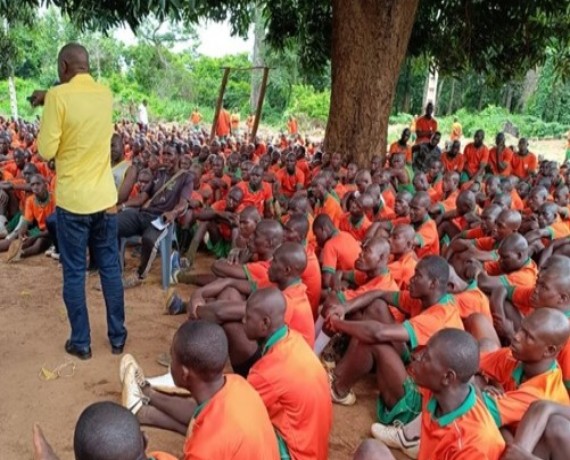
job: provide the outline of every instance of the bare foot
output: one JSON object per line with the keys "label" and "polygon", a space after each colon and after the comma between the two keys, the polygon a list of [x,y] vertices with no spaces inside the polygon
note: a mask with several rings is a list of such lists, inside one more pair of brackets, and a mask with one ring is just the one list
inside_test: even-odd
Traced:
{"label": "bare foot", "polygon": [[46,439],[41,429],[37,423],[35,423],[33,429],[34,460],[59,460],[59,459]]}

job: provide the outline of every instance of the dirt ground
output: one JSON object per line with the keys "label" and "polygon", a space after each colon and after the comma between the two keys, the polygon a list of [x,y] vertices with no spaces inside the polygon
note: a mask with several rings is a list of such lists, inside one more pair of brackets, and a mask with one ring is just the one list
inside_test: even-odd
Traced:
{"label": "dirt ground", "polygon": [[[70,359],[62,348],[69,332],[61,293],[62,275],[55,262],[42,255],[10,265],[0,262],[0,289],[5,300],[0,306],[0,388],[0,444],[6,458],[31,458],[33,422],[38,422],[62,460],[73,460],[72,444],[75,422],[83,409],[92,402],[106,400],[120,402],[121,388],[118,378],[118,365],[121,358],[111,354],[107,339],[104,305],[101,293],[92,288],[99,278],[93,275],[86,280],[91,326],[93,358],[88,361],[72,360],[75,364],[75,373],[71,377],[48,381],[40,379],[39,374],[43,366],[52,369]],[[126,292],[126,312],[129,335],[125,351],[134,355],[148,376],[159,375],[166,370],[156,362],[157,356],[169,349],[171,338],[183,318],[164,316],[163,311],[165,296],[159,285],[160,265],[156,262],[149,280],[143,286]],[[374,416],[375,398],[371,382],[364,382],[356,388],[358,404],[349,408],[334,406],[334,425],[331,441],[330,460],[349,459],[360,441],[367,436]],[[157,429],[144,428],[150,439],[150,449],[158,449],[180,455],[183,442],[182,436]],[[178,290],[185,295],[190,294],[192,287],[179,285]],[[211,260],[202,258],[198,268],[206,269]]]}

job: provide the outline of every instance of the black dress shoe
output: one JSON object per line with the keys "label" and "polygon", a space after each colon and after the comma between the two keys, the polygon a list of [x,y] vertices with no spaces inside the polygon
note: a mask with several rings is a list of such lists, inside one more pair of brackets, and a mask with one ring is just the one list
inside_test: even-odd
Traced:
{"label": "black dress shoe", "polygon": [[124,345],[125,344],[118,346],[112,346],[112,354],[115,355],[119,355],[123,353]]}
{"label": "black dress shoe", "polygon": [[72,344],[70,340],[67,340],[65,344],[65,351],[69,354],[75,356],[81,360],[85,360],[89,359],[93,356],[92,355],[90,347],[89,347],[85,350],[78,349],[75,345]]}

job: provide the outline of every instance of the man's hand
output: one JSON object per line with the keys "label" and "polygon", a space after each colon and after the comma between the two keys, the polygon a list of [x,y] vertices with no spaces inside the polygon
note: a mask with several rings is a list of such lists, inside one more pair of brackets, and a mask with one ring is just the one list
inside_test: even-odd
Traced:
{"label": "man's hand", "polygon": [[493,314],[493,324],[499,337],[506,338],[510,340],[514,337],[515,332],[513,322],[507,319],[502,316],[497,314]]}
{"label": "man's hand", "polygon": [[190,298],[190,301],[188,309],[188,315],[190,319],[198,319],[197,314],[197,308],[206,305],[206,302],[201,293],[199,289],[193,292]]}
{"label": "man's hand", "polygon": [[177,213],[174,211],[168,211],[164,213],[161,216],[164,223],[170,224],[174,222],[177,216]]}
{"label": "man's hand", "polygon": [[45,98],[47,91],[43,90],[35,90],[29,98],[29,100],[33,108],[34,107],[43,106],[45,101]]}

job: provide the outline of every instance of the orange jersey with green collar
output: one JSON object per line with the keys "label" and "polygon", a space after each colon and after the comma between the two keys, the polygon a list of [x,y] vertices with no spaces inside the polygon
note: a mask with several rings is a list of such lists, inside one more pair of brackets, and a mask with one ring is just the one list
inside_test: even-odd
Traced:
{"label": "orange jersey with green collar", "polygon": [[[231,240],[232,229],[231,226],[224,222],[219,222],[218,227],[220,234],[224,240],[229,241]],[[212,204],[211,209],[217,212],[225,212],[227,207],[227,201],[224,199],[217,201]],[[234,212],[236,214],[242,211],[244,207],[241,203]]]}
{"label": "orange jersey with green collar", "polygon": [[398,290],[398,286],[388,269],[385,272],[370,279],[367,278],[365,274],[361,272],[357,272],[358,274],[362,273],[366,280],[362,283],[358,283],[358,287],[355,289],[349,289],[338,293],[339,300],[343,303],[345,303],[364,294],[373,290],[394,291]]}
{"label": "orange jersey with green collar", "polygon": [[456,190],[443,199],[438,205],[442,213],[446,213],[456,209],[456,201],[458,196],[460,192],[459,190]]}
{"label": "orange jersey with green collar", "polygon": [[332,404],[327,375],[319,360],[300,334],[283,327],[270,337],[263,350],[262,356],[251,369],[247,379],[260,395],[266,407],[273,426],[283,439],[292,459],[305,460],[328,460],[329,437],[332,426]]}
{"label": "orange jersey with green collar", "polygon": [[499,399],[484,392],[483,396],[486,406],[490,411],[498,427],[509,426],[515,428],[526,412],[528,408],[534,401],[543,400],[551,401],[566,405],[570,405],[570,399],[563,382],[562,372],[555,360],[552,365],[546,372],[525,380],[523,365],[513,357],[510,348],[503,348],[494,352],[486,353],[481,356],[480,367],[482,372],[500,384],[504,388],[505,394]]}
{"label": "orange jersey with green collar", "polygon": [[538,273],[538,269],[535,262],[530,257],[520,269],[507,274],[503,273],[498,261],[488,262],[485,263],[485,268],[489,276],[499,276],[502,284],[506,287],[525,286],[533,286],[536,284],[536,280]]}
{"label": "orange jersey with green collar", "polygon": [[315,334],[314,322],[312,309],[306,292],[307,288],[299,279],[282,291],[286,301],[286,308],[284,318],[285,323],[293,330],[301,334],[312,350],[314,344]]}
{"label": "orange jersey with green collar", "polygon": [[512,209],[522,211],[525,207],[525,205],[523,201],[518,193],[514,188],[510,193],[511,199],[511,207]]}
{"label": "orange jersey with green collar", "polygon": [[454,294],[461,318],[465,320],[473,313],[478,313],[482,314],[492,322],[492,316],[488,297],[478,288],[476,281],[472,281],[468,286],[466,290]]}
{"label": "orange jersey with green collar", "polygon": [[411,146],[407,145],[402,145],[399,141],[395,141],[390,145],[389,152],[390,157],[395,154],[401,154],[405,155],[405,162],[411,165],[412,161],[412,151]]}
{"label": "orange jersey with green collar", "polygon": [[56,205],[55,203],[55,199],[51,193],[48,193],[48,199],[43,203],[40,202],[35,195],[31,195],[26,198],[24,210],[24,220],[30,224],[36,222],[38,228],[42,231],[46,231],[46,220],[55,210]]}
{"label": "orange jersey with green collar", "polygon": [[314,211],[314,215],[315,217],[321,214],[327,214],[331,219],[335,227],[339,228],[340,221],[342,217],[343,213],[341,206],[337,200],[329,193],[325,197],[322,203],[315,204]]}
{"label": "orange jersey with green collar", "polygon": [[271,185],[265,182],[262,182],[260,189],[256,191],[252,190],[247,182],[242,181],[236,185],[236,186],[242,190],[243,194],[243,199],[242,204],[244,207],[251,206],[255,206],[262,217],[264,215],[264,211],[265,203],[273,201],[273,194],[272,190]]}
{"label": "orange jersey with green collar", "polygon": [[416,253],[419,259],[428,255],[439,255],[440,248],[438,231],[435,221],[428,217],[424,221],[419,224],[413,224],[416,234]]}
{"label": "orange jersey with green collar", "polygon": [[389,187],[381,193],[385,206],[391,210],[393,210],[393,209],[395,205],[396,196],[392,188]]}
{"label": "orange jersey with green collar", "polygon": [[280,459],[276,436],[265,406],[260,396],[248,382],[238,375],[229,374],[225,376],[225,385],[191,418],[184,446],[184,460],[206,460],[221,459],[252,460],[261,459],[276,460]]}
{"label": "orange jersey with green collar", "polygon": [[561,220],[557,220],[559,221],[553,223],[546,228],[549,234],[548,240],[552,240],[565,237],[570,235],[570,228],[567,222]]}
{"label": "orange jersey with green collar", "polygon": [[449,172],[454,172],[454,171],[459,173],[463,170],[465,158],[464,158],[463,154],[458,154],[454,157],[448,156],[448,152],[444,152],[441,157],[441,159],[444,169],[444,171]]}
{"label": "orange jersey with green collar", "polygon": [[307,246],[306,245],[307,262],[307,266],[301,277],[302,282],[307,288],[307,294],[311,307],[313,315],[313,319],[316,319],[318,315],[318,310],[320,303],[322,284],[322,276],[319,262],[314,250]]}
{"label": "orange jersey with green collar", "polygon": [[[488,164],[491,170],[493,175],[498,176],[507,177],[511,175],[511,165],[513,154],[512,150],[505,147],[499,154],[496,147],[492,147],[489,152],[489,160]],[[503,171],[499,171],[499,163],[505,163],[506,167]]]}
{"label": "orange jersey with green collar", "polygon": [[489,161],[489,151],[487,147],[483,143],[478,149],[473,142],[466,145],[463,154],[465,158],[465,162],[464,169],[468,172],[470,177],[474,175],[478,171],[482,164],[486,165]]}
{"label": "orange jersey with green collar", "polygon": [[365,214],[355,225],[351,218],[351,214],[347,211],[342,217],[340,221],[339,228],[342,232],[343,231],[350,233],[355,239],[359,241],[363,241],[365,237],[368,230],[372,224]]}
{"label": "orange jersey with green collar", "polygon": [[437,303],[424,310],[421,301],[411,297],[409,291],[401,291],[395,293],[391,303],[411,318],[401,323],[407,331],[410,338],[409,343],[412,350],[418,346],[425,345],[432,336],[440,330],[444,328],[455,328],[463,330],[464,328],[455,299],[449,294],[444,295]]}
{"label": "orange jersey with green collar", "polygon": [[538,166],[538,160],[535,154],[534,154],[530,152],[526,155],[522,156],[517,153],[513,154],[511,162],[512,170],[512,174],[516,176],[520,179],[524,179],[530,175],[536,173]]}
{"label": "orange jersey with green collar", "polygon": [[289,174],[286,168],[282,168],[276,173],[276,177],[277,181],[280,185],[280,189],[283,195],[289,198],[298,190],[298,186],[304,187],[305,180],[305,176],[300,168],[296,167],[294,174]]}
{"label": "orange jersey with green collar", "polygon": [[360,243],[348,232],[339,231],[327,241],[321,251],[321,261],[322,271],[334,274],[337,270],[348,271],[353,270],[355,262],[361,251]]}
{"label": "orange jersey with green collar", "polygon": [[474,239],[483,237],[487,236],[484,231],[482,227],[478,227],[474,228],[465,230],[460,233],[459,237],[465,239]]}
{"label": "orange jersey with green collar", "polygon": [[418,260],[415,252],[409,251],[401,256],[399,259],[390,261],[388,264],[388,268],[400,290],[404,290],[408,288],[410,280],[414,274]]}
{"label": "orange jersey with green collar", "polygon": [[469,392],[464,402],[452,412],[440,416],[436,415],[438,404],[430,391],[420,388],[423,408],[421,418],[421,439],[418,460],[499,460],[505,448],[505,442],[498,428],[494,425],[493,418],[473,386],[470,386]]}
{"label": "orange jersey with green collar", "polygon": [[432,203],[438,202],[444,199],[443,184],[441,175],[438,175],[435,180],[431,183],[429,188],[428,188],[427,192],[430,197]]}
{"label": "orange jersey with green collar", "polygon": [[485,236],[477,238],[472,240],[473,245],[478,249],[484,251],[491,252],[494,258],[494,260],[498,260],[499,257],[497,252],[500,242],[497,241],[496,238],[489,236]]}

